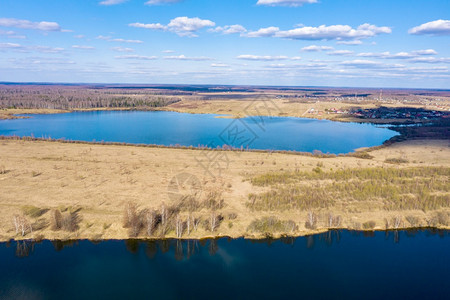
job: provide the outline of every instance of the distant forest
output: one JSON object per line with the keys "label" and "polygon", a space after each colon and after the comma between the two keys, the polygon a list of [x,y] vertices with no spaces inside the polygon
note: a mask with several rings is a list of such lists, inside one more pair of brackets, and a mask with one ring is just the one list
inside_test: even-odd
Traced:
{"label": "distant forest", "polygon": [[143,89],[130,89],[102,88],[75,86],[47,86],[43,85],[37,86],[18,86],[4,85],[0,87],[0,108],[4,109],[9,108],[62,109],[68,109],[113,108],[151,108],[162,107],[181,101],[180,96],[168,95],[153,90]]}

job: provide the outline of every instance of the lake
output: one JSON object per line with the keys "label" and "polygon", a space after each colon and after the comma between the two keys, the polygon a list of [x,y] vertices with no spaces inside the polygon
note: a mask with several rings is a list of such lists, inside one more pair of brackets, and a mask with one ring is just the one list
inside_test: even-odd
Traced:
{"label": "lake", "polygon": [[58,241],[0,243],[0,298],[29,299],[79,299],[92,298],[131,299],[136,298],[153,299],[245,299],[249,298],[326,299],[446,299],[450,293],[450,231],[412,231],[363,233],[347,231],[333,231],[323,234],[306,237],[258,241],[240,239],[234,240],[225,239],[197,241],[107,241],[95,243],[88,241],[64,242]]}
{"label": "lake", "polygon": [[191,114],[171,112],[119,111],[97,111],[93,112],[77,112],[61,114],[31,115],[26,119],[0,120],[0,135],[32,136],[37,137],[50,137],[56,139],[64,138],[68,140],[91,141],[120,142],[138,144],[152,144],[170,146],[178,145],[187,146],[207,146],[213,148],[226,145],[242,149],[281,150],[290,150],[304,152],[311,152],[318,150],[327,153],[339,154],[352,152],[356,149],[381,145],[385,141],[396,135],[394,131],[370,124],[348,123],[301,118],[283,117],[249,117],[241,119],[218,118],[218,115],[206,114]]}

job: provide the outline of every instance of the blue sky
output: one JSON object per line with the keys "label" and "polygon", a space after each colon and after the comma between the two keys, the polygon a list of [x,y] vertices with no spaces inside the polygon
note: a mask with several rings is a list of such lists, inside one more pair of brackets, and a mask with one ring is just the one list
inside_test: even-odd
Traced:
{"label": "blue sky", "polygon": [[445,0],[208,0],[28,0],[0,0],[0,81],[29,82],[137,83],[266,85],[435,88],[450,88],[450,1]]}

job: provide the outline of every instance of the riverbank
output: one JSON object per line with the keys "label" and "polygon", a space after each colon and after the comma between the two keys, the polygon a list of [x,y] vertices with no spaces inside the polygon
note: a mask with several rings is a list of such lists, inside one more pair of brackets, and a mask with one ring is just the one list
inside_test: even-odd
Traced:
{"label": "riverbank", "polygon": [[[200,150],[156,148],[129,146],[14,140],[1,140],[0,145],[0,188],[2,192],[0,196],[0,242],[12,239],[86,239],[97,240],[112,239],[177,237],[195,239],[224,236],[254,238],[285,235],[298,236],[322,232],[332,228],[363,230],[379,230],[399,228],[435,227],[448,229],[449,197],[447,184],[450,161],[448,141],[436,140],[400,142],[390,146],[374,150],[365,159],[347,156],[325,158],[274,153],[240,152],[213,152],[226,154],[226,163],[219,173],[209,172],[199,162],[205,153]],[[344,184],[331,178],[334,171],[349,171],[357,176],[346,180],[363,183],[362,187],[371,182],[354,173],[359,170],[395,170],[424,169],[427,173],[419,173],[408,179],[416,181],[418,186],[431,182],[430,203],[436,203],[428,208],[393,206],[386,195],[365,201],[350,199],[348,194],[341,194],[333,201],[303,206],[301,199],[296,208],[276,205],[295,205],[283,203],[283,197],[268,206],[252,206],[252,202],[258,204],[266,192],[281,195],[293,186],[303,186],[304,190],[292,191],[304,195],[319,192],[325,184]],[[299,178],[299,183],[289,182],[261,184],[261,178],[270,175],[293,178],[289,172],[303,176],[320,173],[322,177]],[[16,216],[22,216],[34,231],[16,234],[14,222]],[[405,182],[404,189],[410,189],[411,197],[420,192]],[[149,235],[148,221],[154,211],[155,222]],[[164,206],[167,214],[167,227],[161,228]],[[68,223],[54,224],[55,215]],[[125,221],[124,212],[134,217]],[[396,174],[394,179],[401,178],[402,174]]]}

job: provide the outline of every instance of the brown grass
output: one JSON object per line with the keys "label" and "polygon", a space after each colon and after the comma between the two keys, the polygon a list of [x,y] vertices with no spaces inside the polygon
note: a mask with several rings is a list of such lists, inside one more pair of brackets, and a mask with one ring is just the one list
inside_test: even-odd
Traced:
{"label": "brown grass", "polygon": [[[168,186],[174,176],[181,173],[193,173],[202,185],[202,193],[178,211],[173,217],[174,222],[165,236],[176,237],[176,225],[177,215],[182,226],[182,238],[198,238],[216,236],[238,236],[259,237],[264,235],[247,231],[252,220],[268,217],[274,217],[283,222],[291,220],[299,227],[291,235],[301,235],[324,230],[331,227],[354,228],[371,220],[376,221],[375,229],[384,229],[385,220],[399,215],[403,217],[405,226],[420,226],[428,223],[445,228],[445,215],[439,215],[434,211],[385,209],[378,201],[362,201],[346,202],[336,198],[332,207],[313,207],[311,212],[317,216],[316,230],[305,227],[309,211],[300,210],[274,211],[255,211],[247,206],[249,193],[258,194],[268,192],[268,186],[253,186],[249,179],[268,173],[281,172],[300,172],[311,173],[313,169],[320,168],[324,174],[340,170],[394,167],[384,161],[390,157],[403,157],[410,162],[398,165],[399,168],[450,167],[450,151],[446,141],[414,141],[401,143],[370,152],[372,159],[363,159],[352,157],[323,158],[272,153],[239,153],[229,152],[230,164],[222,173],[221,177],[212,178],[196,162],[200,151],[176,149],[152,148],[132,146],[76,144],[53,142],[13,140],[0,140],[0,166],[7,171],[0,174],[0,241],[22,237],[15,232],[13,221],[15,215],[25,214],[33,228],[33,232],[25,234],[25,238],[41,236],[53,239],[124,239],[130,236],[129,229],[122,226],[122,217],[125,204],[129,202],[136,203],[138,212],[157,210],[159,215],[163,201],[169,207],[177,203],[169,196]],[[75,213],[65,220],[69,230],[52,230],[50,224],[53,210],[60,210],[62,217]],[[144,214],[137,238],[148,238]],[[187,221],[189,217],[196,219],[189,224],[197,229],[187,233]],[[333,221],[329,222],[329,213],[339,217],[339,226]],[[448,214],[448,208],[444,207],[439,210]],[[416,216],[417,221],[406,216]]]}

